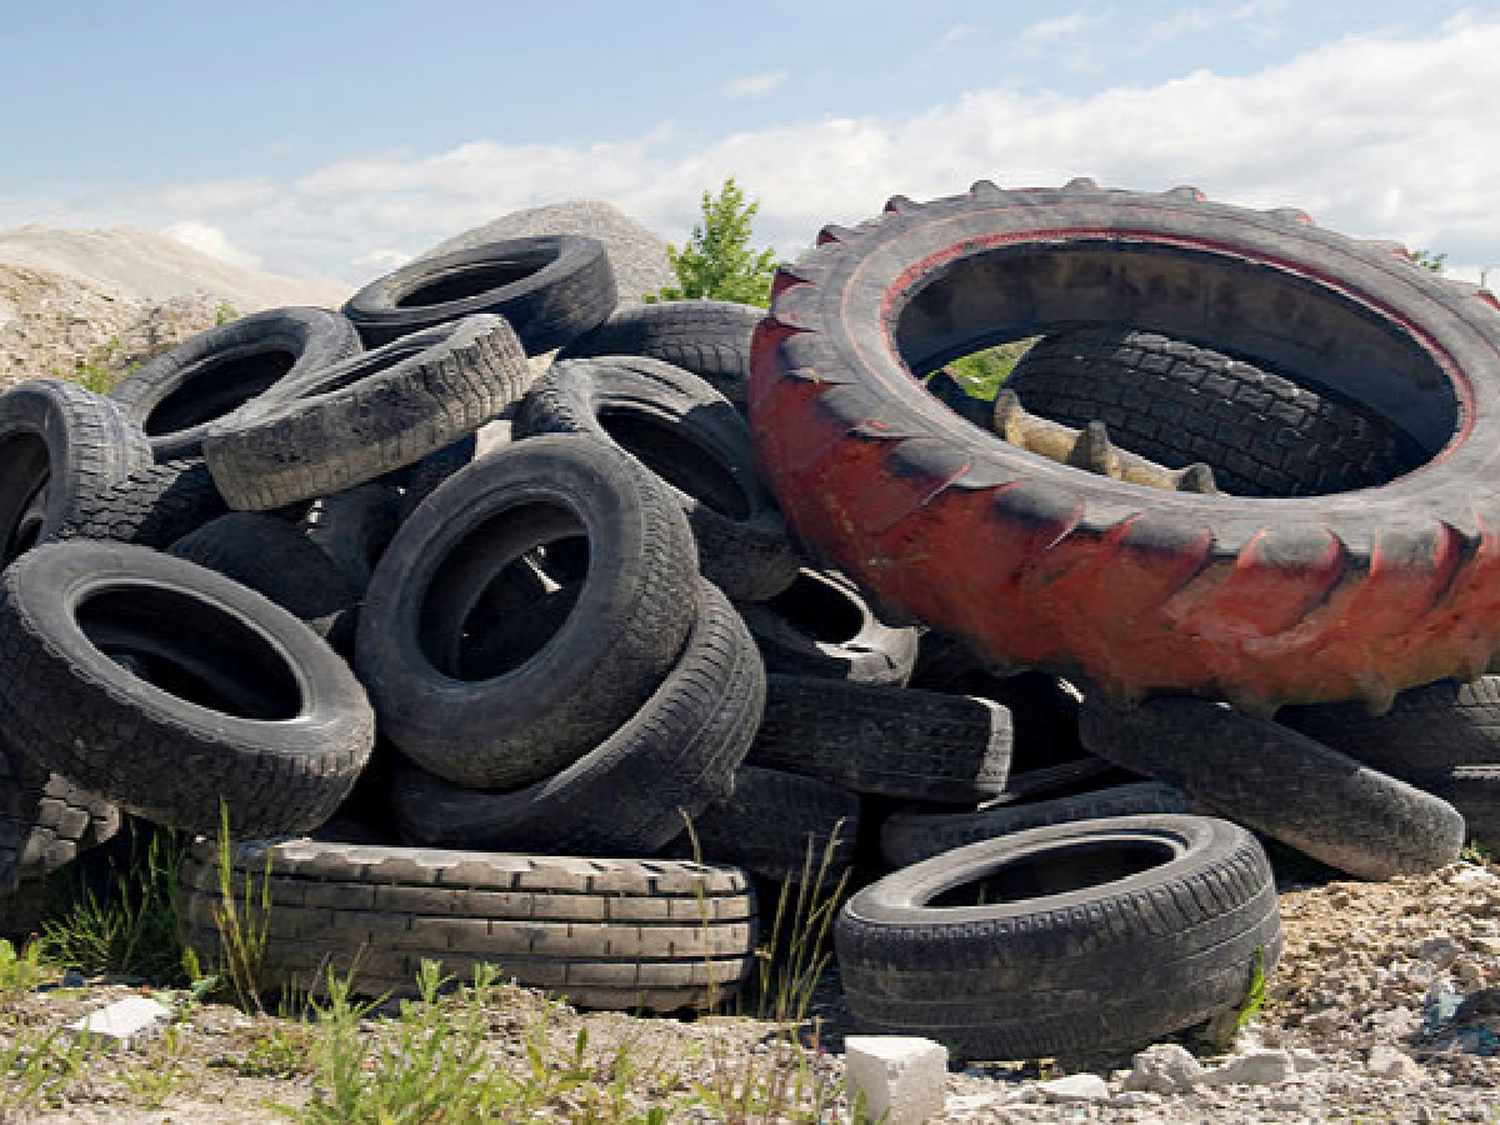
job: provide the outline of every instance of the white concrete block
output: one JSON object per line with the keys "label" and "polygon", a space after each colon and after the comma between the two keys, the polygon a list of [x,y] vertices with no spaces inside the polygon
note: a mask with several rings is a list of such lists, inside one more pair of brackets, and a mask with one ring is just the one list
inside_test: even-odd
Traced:
{"label": "white concrete block", "polygon": [[864,1106],[871,1120],[883,1119],[890,1125],[918,1125],[944,1112],[948,1054],[946,1047],[925,1038],[893,1036],[852,1036],[845,1039],[846,1094],[851,1106],[863,1095]]}
{"label": "white concrete block", "polygon": [[129,1046],[158,1032],[163,1024],[172,1017],[172,1010],[154,999],[136,996],[114,1002],[69,1025],[67,1029],[89,1040],[92,1045],[106,1047]]}

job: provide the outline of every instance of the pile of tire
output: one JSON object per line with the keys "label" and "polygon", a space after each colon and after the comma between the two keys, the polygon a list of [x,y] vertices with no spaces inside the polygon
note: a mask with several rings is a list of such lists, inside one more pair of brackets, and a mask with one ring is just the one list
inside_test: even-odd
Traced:
{"label": "pile of tire", "polygon": [[[1245,530],[1234,497],[1160,492],[1057,464],[981,431],[985,411],[915,380],[982,341],[1057,326],[1014,377],[1021,394],[1082,434],[1092,465],[1195,481],[1194,460],[1239,489],[1322,495],[1410,469],[1438,407],[1404,426],[1222,356],[1168,335],[1109,341],[1121,292],[1160,289],[1130,271],[1207,269],[1172,224],[1199,200],[1068,189],[1007,195],[982,184],[967,196],[920,206],[896,199],[880,221],[820,235],[821,249],[781,272],[771,310],[692,300],[620,309],[603,247],[575,235],[512,240],[418,261],[370,284],[341,309],[260,312],[204,333],[134,372],[107,397],[45,379],[0,394],[0,765],[12,780],[0,817],[0,917],[12,931],[42,878],[114,833],[123,813],[201,836],[183,866],[182,938],[207,957],[219,952],[229,902],[266,902],[269,982],[316,991],[345,972],[367,993],[410,993],[423,958],[461,978],[481,962],[582,1005],[663,1011],[720,1004],[747,979],[778,883],[844,896],[833,938],[848,1006],[871,1028],[935,1036],[961,1057],[1011,1059],[1137,1045],[1233,1009],[1282,946],[1272,870],[1253,830],[1367,878],[1427,869],[1456,857],[1464,822],[1453,808],[1492,767],[1477,744],[1438,762],[1436,733],[1398,764],[1407,729],[1442,711],[1449,731],[1488,731],[1488,689],[1417,688],[1387,720],[1350,718],[1345,701],[1423,670],[1439,681],[1486,630],[1367,600],[1408,583],[1387,535],[1364,590],[1335,596],[1365,609],[1370,666],[1326,656],[1328,630],[1311,628],[1309,690],[1296,690],[1287,591],[1324,563],[1308,536]],[[1316,457],[1260,448],[1226,461],[1238,421],[1198,424],[1226,401],[1286,417],[1289,434],[1320,434]],[[1388,361],[1383,394],[1407,357],[1335,317],[1328,338]],[[1128,371],[1141,396],[1121,395],[1102,439],[1104,391],[1078,373]],[[1230,512],[1196,539],[1169,516],[1203,502]],[[1197,585],[1235,534],[1245,540],[1228,577]],[[1393,618],[1421,623],[1420,643],[1377,644]],[[1439,552],[1466,607],[1479,579]],[[1195,334],[1145,300],[1145,327]],[[1285,215],[1250,225],[1295,244]],[[1310,296],[1285,316],[1333,315]],[[1389,759],[1355,757],[1379,740]]]}

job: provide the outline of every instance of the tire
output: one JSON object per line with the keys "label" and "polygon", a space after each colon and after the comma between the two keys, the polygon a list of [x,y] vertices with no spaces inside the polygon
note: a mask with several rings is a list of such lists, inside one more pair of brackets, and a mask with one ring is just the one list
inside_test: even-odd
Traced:
{"label": "tire", "polygon": [[1099,756],[1179,788],[1197,802],[1349,874],[1376,880],[1430,871],[1457,860],[1465,835],[1464,821],[1451,805],[1284,727],[1202,700],[1180,697],[1149,700],[1127,713],[1094,698],[1085,701],[1080,723],[1084,744]]}
{"label": "tire", "polygon": [[252,314],[206,331],[145,363],[110,391],[110,396],[148,435],[155,458],[160,461],[202,457],[202,440],[210,428],[283,381],[342,362],[360,352],[360,342],[352,324],[340,314],[319,308],[287,307]]}
{"label": "tire", "polygon": [[[1442,279],[1387,250],[1304,225],[1305,217],[1207,203],[1191,188],[1158,195],[1110,191],[1080,180],[1058,190],[1005,192],[981,181],[967,194],[917,205],[898,196],[879,219],[854,229],[825,228],[818,249],[778,273],[771,311],[755,332],[749,405],[760,465],[798,539],[893,607],[977,642],[992,659],[1089,679],[1118,702],[1169,691],[1221,697],[1264,714],[1285,703],[1365,698],[1381,708],[1396,691],[1449,675],[1473,679],[1500,644],[1500,608],[1488,562],[1500,505],[1500,319],[1486,294]],[[976,430],[944,408],[912,378],[994,341],[1090,323],[1129,323],[1282,371],[1363,408],[1412,439],[1430,462],[1391,483],[1354,493],[1270,501],[1168,491],[1128,484],[1053,462]],[[1297,330],[1273,331],[1254,309],[1271,308]]]}
{"label": "tire", "polygon": [[265,510],[342,491],[416,461],[473,433],[521,396],[531,376],[514,334],[500,317],[479,316],[434,328],[283,384],[211,431],[203,440],[204,456],[225,499],[236,509]]}
{"label": "tire", "polygon": [[1139,814],[1182,814],[1196,811],[1192,802],[1178,789],[1156,782],[1139,782],[1029,802],[1022,800],[964,813],[900,811],[887,818],[881,828],[881,857],[895,867],[905,867],[953,849],[1039,827]]}
{"label": "tire", "polygon": [[172,544],[168,553],[222,575],[257,592],[303,622],[342,655],[351,652],[358,623],[360,592],[335,563],[294,525],[267,513],[233,512],[214,520]]}
{"label": "tire", "polygon": [[78,788],[69,781],[34,764],[22,748],[0,733],[0,896],[13,895],[22,881],[40,878],[71,863],[82,852],[113,837],[121,826],[117,807]]}
{"label": "tire", "polygon": [[624,355],[649,357],[668,363],[701,377],[743,413],[750,370],[750,345],[755,326],[765,314],[765,309],[732,302],[701,300],[659,302],[615,310],[606,321],[574,340],[558,355],[560,360],[588,357]]}
{"label": "tire", "polygon": [[[584,435],[549,435],[518,443],[470,465],[443,484],[404,523],[379,564],[362,610],[356,660],[387,737],[419,766],[457,785],[498,790],[519,788],[561,771],[630,720],[674,667],[698,611],[696,552],[686,520],[672,495],[611,446]],[[531,567],[528,554],[550,543],[586,538],[589,566],[576,591],[576,606],[538,648],[527,635],[530,613],[512,614],[499,637],[502,660],[487,667],[464,667],[465,624],[484,603],[485,590],[514,570]]]}
{"label": "tire", "polygon": [[[844,880],[855,859],[860,823],[860,801],[855,794],[823,780],[756,766],[742,766],[736,775],[732,793],[705,809],[692,823],[698,849],[705,861],[733,864],[765,880],[831,889]],[[668,846],[667,855],[693,856],[693,839],[684,831]]]}
{"label": "tire", "polygon": [[[1259,844],[1248,833],[1225,821],[1195,816],[1157,815],[1115,818],[1036,829],[950,851],[894,873],[859,892],[845,905],[835,925],[835,944],[846,1001],[857,1022],[879,1032],[935,1038],[961,1059],[1022,1060],[1139,1047],[1240,1005],[1246,995],[1258,953],[1268,974],[1279,959],[1282,937],[1272,870]],[[972,904],[981,891],[1000,901]]]}
{"label": "tire", "polygon": [[795,579],[800,564],[780,515],[757,478],[750,433],[729,402],[702,379],[659,360],[625,356],[558,362],[531,390],[517,415],[516,432],[518,439],[544,433],[588,433],[618,446],[665,483],[680,500],[697,541],[701,572],[732,599],[760,602],[785,590]]}
{"label": "tire", "polygon": [[[189,831],[218,834],[222,800],[234,835],[253,837],[309,830],[327,818],[353,785],[373,743],[373,718],[363,692],[341,660],[302,623],[255,592],[197,565],[133,545],[78,540],[37,547],[0,576],[0,727],[25,747],[38,764],[148,820]],[[135,674],[115,657],[148,670],[150,681]]]}
{"label": "tire", "polygon": [[752,765],[817,778],[855,793],[918,801],[961,803],[982,801],[1003,791],[1010,765],[1011,731],[1010,714],[1000,705],[979,698],[817,678],[773,675],[768,680],[765,714],[747,760]]}
{"label": "tire", "polygon": [[1405,435],[1370,412],[1224,354],[1160,335],[1113,326],[1092,326],[1045,337],[1022,357],[1005,384],[1029,411],[1079,429],[1096,420],[1104,422],[1115,444],[1173,469],[1200,461],[1213,467],[1217,484],[1224,491],[1242,496],[1285,497],[1321,495],[1379,486],[1417,467],[1425,458]]}
{"label": "tire", "polygon": [[985,430],[994,429],[992,424],[994,407],[993,402],[972,397],[961,387],[945,367],[930,375],[925,384],[926,391],[964,420]]}
{"label": "tire", "polygon": [[401,495],[398,510],[398,522],[403,522],[427,496],[449,477],[475,460],[477,453],[477,434],[471,434],[457,442],[433,453],[414,464],[398,470],[382,479],[396,485]]}
{"label": "tire", "polygon": [[751,639],[724,596],[705,582],[700,589],[701,610],[680,659],[659,688],[632,718],[595,748],[558,773],[520,789],[492,794],[454,786],[412,766],[396,774],[391,803],[404,838],[415,844],[497,850],[529,850],[558,854],[649,855],[683,831],[683,816],[694,817],[728,794],[755,733],[765,703],[765,677]]}
{"label": "tire", "polygon": [[[302,841],[236,846],[230,857],[237,900],[248,886],[255,903],[264,885],[270,905],[265,959],[272,983],[323,993],[331,970],[341,976],[354,967],[356,994],[411,996],[421,959],[439,960],[444,973],[466,982],[480,963],[496,963],[506,978],[562,996],[581,1007],[667,1011],[711,1006],[731,996],[752,968],[756,933],[754,896],[745,875],[731,868],[674,862],[490,854]],[[222,902],[216,851],[199,844],[183,860],[180,935],[185,946],[213,958],[221,947],[215,919]]]}
{"label": "tire", "polygon": [[116,541],[163,549],[214,519],[227,513],[229,509],[202,460],[174,460],[143,465],[101,492],[80,495],[71,516],[57,528],[52,537],[59,540],[77,538]]}
{"label": "tire", "polygon": [[380,559],[397,531],[401,498],[396,486],[376,481],[364,484],[320,500],[309,515],[306,527],[306,537],[326,554],[361,597],[367,588]]}
{"label": "tire", "polygon": [[562,347],[605,320],[616,305],[617,295],[613,273],[602,244],[589,237],[562,235],[507,240],[413,262],[365,286],[342,309],[357,328],[367,347],[378,347],[406,335],[480,312],[505,317],[528,355],[537,355]]}
{"label": "tire", "polygon": [[916,629],[890,626],[879,620],[856,586],[841,575],[802,568],[787,590],[761,603],[742,603],[738,607],[757,643],[769,672],[847,680],[851,682],[903,686],[911,675],[917,652]]}
{"label": "tire", "polygon": [[0,937],[11,941],[18,951],[39,934],[48,888],[42,879],[23,880],[12,892],[0,894]]}
{"label": "tire", "polygon": [[151,460],[151,451],[144,434],[110,401],[81,388],[58,380],[37,380],[19,384],[0,395],[0,570],[76,517],[85,499],[99,494]]}

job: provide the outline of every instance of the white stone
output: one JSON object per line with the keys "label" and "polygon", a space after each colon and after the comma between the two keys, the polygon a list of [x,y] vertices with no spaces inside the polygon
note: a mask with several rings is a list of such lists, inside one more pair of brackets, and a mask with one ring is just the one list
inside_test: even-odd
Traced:
{"label": "white stone", "polygon": [[1159,1093],[1170,1093],[1193,1087],[1203,1072],[1203,1068],[1196,1058],[1181,1045],[1169,1043],[1160,1043],[1151,1046],[1133,1056],[1131,1071],[1123,1079],[1123,1088],[1129,1091],[1149,1091]]}
{"label": "white stone", "polygon": [[1293,1048],[1291,1054],[1296,1071],[1300,1074],[1310,1073],[1322,1069],[1324,1062],[1321,1056],[1311,1049],[1305,1048]]}
{"label": "white stone", "polygon": [[845,1039],[846,1090],[851,1106],[862,1096],[865,1109],[872,1120],[885,1120],[891,1125],[918,1125],[944,1112],[948,1054],[946,1047],[925,1038],[893,1036],[852,1036]]}
{"label": "white stone", "polygon": [[172,1015],[172,1010],[154,999],[136,996],[114,1002],[68,1025],[68,1030],[73,1031],[93,1044],[107,1048],[130,1045],[155,1034]]}
{"label": "white stone", "polygon": [[1159,1093],[1141,1090],[1130,1090],[1114,1096],[1110,1101],[1111,1106],[1119,1108],[1133,1108],[1159,1106],[1165,1101]]}
{"label": "white stone", "polygon": [[1373,1048],[1369,1054],[1366,1066],[1367,1072],[1376,1077],[1405,1082],[1420,1082],[1427,1078],[1426,1072],[1413,1058],[1394,1047],[1382,1044]]}
{"label": "white stone", "polygon": [[962,1117],[987,1110],[1004,1103],[1007,1099],[1003,1095],[996,1093],[956,1095],[946,1098],[944,1113],[947,1117]]}
{"label": "white stone", "polygon": [[1215,1086],[1238,1085],[1269,1086],[1277,1085],[1293,1077],[1296,1072],[1296,1066],[1290,1052],[1283,1050],[1261,1049],[1234,1057],[1221,1066],[1204,1071],[1199,1081],[1204,1085]]}
{"label": "white stone", "polygon": [[1106,1100],[1111,1096],[1107,1082],[1098,1075],[1090,1073],[1079,1073],[1055,1080],[1039,1083],[1037,1088],[1048,1101],[1058,1103],[1090,1102]]}
{"label": "white stone", "polygon": [[1481,867],[1465,867],[1448,877],[1448,882],[1451,886],[1463,888],[1491,890],[1500,889],[1500,878]]}

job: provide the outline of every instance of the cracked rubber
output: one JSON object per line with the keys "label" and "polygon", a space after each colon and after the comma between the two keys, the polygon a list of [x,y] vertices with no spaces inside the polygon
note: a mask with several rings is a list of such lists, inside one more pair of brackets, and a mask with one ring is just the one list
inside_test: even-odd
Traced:
{"label": "cracked rubber", "polygon": [[[771,309],[754,334],[749,408],[760,466],[799,540],[894,609],[976,642],[996,661],[1086,678],[1119,703],[1169,691],[1218,697],[1267,715],[1281,704],[1363,698],[1381,709],[1398,690],[1446,677],[1475,678],[1500,640],[1500,310],[1484,290],[1438,277],[1395,252],[1312,227],[1303,215],[1213,204],[1189,187],[1158,194],[1104,190],[1082,179],[1059,189],[1005,191],[981,181],[966,194],[920,203],[896,196],[880,217],[854,228],[825,227],[814,250],[776,274]],[[1429,461],[1383,486],[1327,496],[1267,500],[1167,491],[1108,479],[1031,454],[963,422],[917,382],[950,358],[1002,341],[1086,324],[1121,323],[1222,350],[1343,398],[1402,431]]]}
{"label": "cracked rubber", "polygon": [[701,573],[735,601],[762,601],[786,589],[795,579],[800,563],[781,516],[756,475],[751,438],[743,419],[713,387],[693,374],[654,358],[608,356],[555,363],[530,391],[517,414],[515,432],[518,439],[544,433],[588,433],[617,445],[665,483],[681,501],[697,541]]}
{"label": "cracked rubber", "polygon": [[953,850],[897,872],[858,892],[842,909],[835,927],[836,951],[846,1001],[857,1022],[875,1032],[933,1038],[964,1060],[1027,1060],[1103,1050],[1137,1048],[1239,1005],[1247,995],[1258,950],[1268,974],[1279,960],[1282,938],[1274,879],[1263,850],[1249,833],[1223,820],[1161,813],[1039,828]]}
{"label": "cracked rubber", "polygon": [[[756,920],[754,894],[744,873],[728,867],[670,861],[556,857],[361,845],[300,839],[272,844],[238,844],[231,853],[232,885],[240,902],[247,886],[255,903],[263,885],[270,894],[269,930],[265,959],[274,982],[323,993],[330,969],[339,976],[356,967],[355,992],[364,995],[416,995],[414,979],[424,958],[440,961],[443,972],[467,983],[480,963],[495,964],[504,978],[566,998],[578,1007],[659,1011],[709,1007],[731,997],[754,964]],[[200,843],[183,860],[180,937],[211,961],[221,947],[215,918],[222,904],[217,851]]]}
{"label": "cracked rubber", "polygon": [[514,333],[499,316],[475,316],[414,335],[295,380],[289,378],[207,434],[202,445],[214,480],[232,508],[262,510],[331,495],[415,462],[462,439],[493,419],[523,394],[532,377]]}
{"label": "cracked rubber", "polygon": [[301,622],[256,592],[188,561],[129,544],[75,540],[37,547],[0,574],[0,726],[41,765],[146,819],[190,831],[215,834],[220,830],[220,801],[228,807],[230,830],[241,838],[305,831],[323,823],[349,791],[372,748],[375,721],[363,691],[341,659]]}
{"label": "cracked rubber", "polygon": [[1178,788],[1202,805],[1350,874],[1375,880],[1430,871],[1457,860],[1466,833],[1462,816],[1448,803],[1279,724],[1241,714],[1224,705],[1186,697],[1154,698],[1129,711],[1114,708],[1095,696],[1088,698],[1080,714],[1080,729],[1085,745],[1097,755]]}

